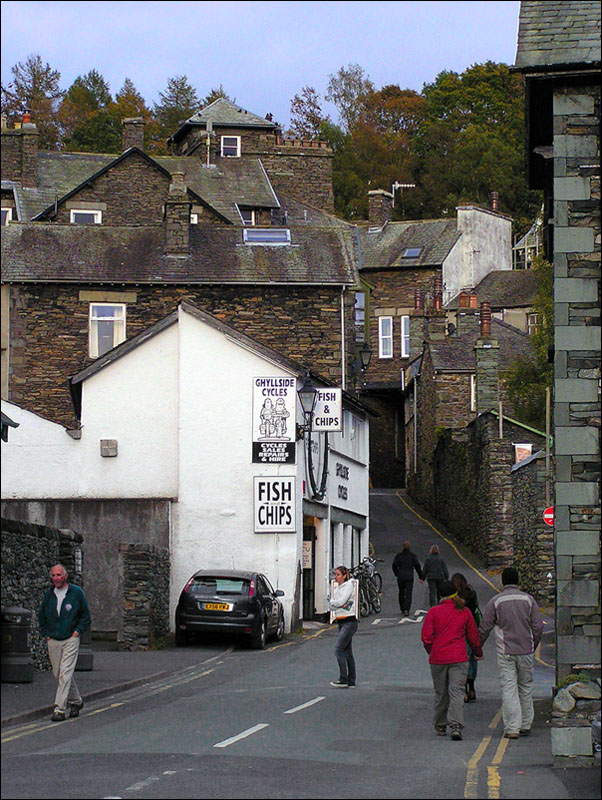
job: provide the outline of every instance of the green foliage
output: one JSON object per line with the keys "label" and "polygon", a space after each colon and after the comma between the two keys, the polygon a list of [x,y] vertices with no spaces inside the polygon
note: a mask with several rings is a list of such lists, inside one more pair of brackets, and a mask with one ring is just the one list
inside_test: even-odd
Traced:
{"label": "green foliage", "polygon": [[522,422],[543,431],[545,427],[545,409],[546,387],[551,389],[553,378],[553,365],[548,362],[548,353],[553,344],[553,267],[540,256],[534,262],[532,267],[537,276],[538,288],[533,310],[539,315],[539,328],[531,337],[534,354],[533,358],[522,357],[513,362],[502,376],[510,400],[513,406],[515,416]]}
{"label": "green foliage", "polygon": [[235,103],[236,99],[232,99],[226,92],[221,83],[218,88],[212,88],[206,97],[200,101],[200,107],[203,108],[218,99],[222,98],[230,102]]}
{"label": "green foliage", "polygon": [[350,64],[346,67],[341,67],[337,73],[329,75],[325,99],[335,105],[339,113],[342,129],[347,132],[351,130],[359,118],[363,110],[366,96],[375,89],[374,85],[361,66],[357,64]]}
{"label": "green foliage", "polygon": [[582,682],[586,683],[590,681],[591,679],[589,674],[582,672],[578,673],[571,673],[563,678],[558,684],[557,687],[558,689],[566,687],[574,683]]}

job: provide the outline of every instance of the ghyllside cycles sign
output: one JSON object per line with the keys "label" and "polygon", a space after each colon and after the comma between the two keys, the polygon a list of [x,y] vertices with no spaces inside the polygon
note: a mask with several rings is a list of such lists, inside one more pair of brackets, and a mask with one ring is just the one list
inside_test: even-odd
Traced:
{"label": "ghyllside cycles sign", "polygon": [[296,459],[295,425],[296,421],[296,378],[271,376],[269,377],[257,377],[253,379],[253,426],[252,463],[271,463],[294,464]]}

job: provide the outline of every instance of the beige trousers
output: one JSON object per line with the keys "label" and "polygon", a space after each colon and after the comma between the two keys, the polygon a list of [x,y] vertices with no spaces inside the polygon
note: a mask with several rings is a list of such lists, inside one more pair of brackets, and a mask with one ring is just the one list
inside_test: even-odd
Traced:
{"label": "beige trousers", "polygon": [[78,657],[80,638],[73,636],[65,640],[48,639],[47,643],[49,656],[52,667],[53,674],[58,683],[55,699],[55,710],[66,712],[68,704],[81,705],[82,699],[73,675]]}

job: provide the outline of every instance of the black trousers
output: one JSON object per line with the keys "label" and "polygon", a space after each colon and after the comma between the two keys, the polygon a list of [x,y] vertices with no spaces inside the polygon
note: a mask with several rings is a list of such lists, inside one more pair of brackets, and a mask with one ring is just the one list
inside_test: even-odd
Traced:
{"label": "black trousers", "polygon": [[399,596],[399,601],[400,611],[404,614],[409,615],[412,603],[413,579],[406,580],[398,578]]}

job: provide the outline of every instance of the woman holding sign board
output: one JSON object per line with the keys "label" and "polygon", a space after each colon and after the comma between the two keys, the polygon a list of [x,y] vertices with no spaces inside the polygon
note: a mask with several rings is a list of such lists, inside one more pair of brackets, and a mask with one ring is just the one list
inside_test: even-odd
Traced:
{"label": "woman holding sign board", "polygon": [[358,628],[358,618],[357,611],[358,601],[357,580],[351,579],[348,568],[344,566],[337,566],[334,573],[334,579],[330,601],[331,622],[336,621],[338,625],[338,634],[335,646],[335,653],[339,667],[339,680],[331,681],[331,685],[337,688],[354,688],[356,684],[356,667],[352,649],[352,639]]}

